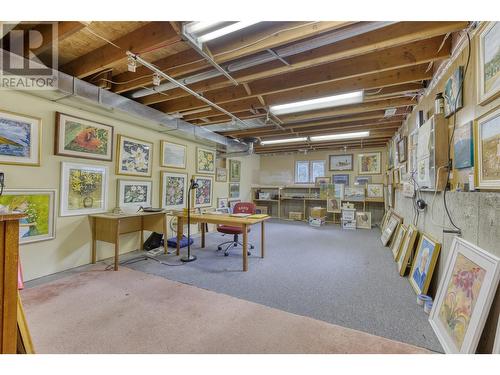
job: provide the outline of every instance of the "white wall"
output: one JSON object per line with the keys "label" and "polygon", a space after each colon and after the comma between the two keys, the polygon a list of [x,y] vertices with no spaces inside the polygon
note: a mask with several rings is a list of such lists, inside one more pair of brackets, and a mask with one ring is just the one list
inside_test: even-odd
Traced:
{"label": "white wall", "polygon": [[[60,170],[62,161],[105,165],[109,166],[108,209],[115,207],[116,197],[116,178],[128,178],[128,176],[115,176],[114,162],[104,162],[58,156],[54,155],[55,113],[57,111],[115,126],[115,147],[117,133],[149,141],[154,143],[152,177],[148,179],[153,181],[153,206],[160,206],[160,171],[169,169],[160,167],[160,140],[169,140],[187,145],[187,172],[189,177],[195,173],[195,159],[196,143],[180,139],[113,118],[99,110],[92,111],[79,109],[19,92],[11,91],[0,91],[0,109],[40,118],[42,119],[42,154],[40,167],[5,165],[0,164],[0,170],[6,174],[6,188],[12,189],[23,188],[46,188],[57,189],[56,200],[56,239],[21,245],[20,256],[24,271],[24,280],[29,280],[89,263],[91,258],[90,249],[90,230],[87,216],[59,217]],[[250,186],[259,169],[259,156],[234,158],[242,161],[241,192],[242,200],[250,200]],[[137,249],[139,242],[139,234],[122,235],[121,248],[122,253]],[[213,201],[215,206],[218,197],[228,197],[228,183],[214,181],[214,190]],[[113,256],[113,248],[110,244],[98,243],[98,260]]]}

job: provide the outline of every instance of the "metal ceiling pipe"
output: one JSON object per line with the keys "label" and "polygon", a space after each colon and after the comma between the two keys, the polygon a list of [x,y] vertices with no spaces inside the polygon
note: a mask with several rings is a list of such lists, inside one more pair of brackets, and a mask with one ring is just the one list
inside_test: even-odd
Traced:
{"label": "metal ceiling pipe", "polygon": [[[353,25],[345,29],[336,30],[303,42],[299,42],[289,46],[273,49],[273,53],[265,51],[257,55],[245,58],[239,61],[222,65],[223,69],[230,73],[239,71],[248,68],[304,52],[353,37],[379,29],[390,25],[397,22],[366,22],[358,25]],[[209,79],[221,76],[223,74],[215,69],[200,73],[176,80],[184,85],[188,85]],[[135,99],[149,95],[151,95],[151,90],[158,92],[164,92],[178,87],[170,83],[164,83],[151,89],[142,89],[134,92],[129,96]]]}

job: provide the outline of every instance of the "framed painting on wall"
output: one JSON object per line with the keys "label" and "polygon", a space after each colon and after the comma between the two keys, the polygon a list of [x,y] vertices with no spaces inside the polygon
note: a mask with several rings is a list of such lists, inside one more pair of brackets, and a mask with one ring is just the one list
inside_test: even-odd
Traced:
{"label": "framed painting on wall", "polygon": [[476,163],[475,173],[476,179],[476,186],[480,189],[500,189],[500,109],[497,109],[496,111],[476,121],[476,155],[475,159]]}
{"label": "framed painting on wall", "polygon": [[334,185],[334,195],[335,199],[343,200],[344,198],[344,190],[346,185],[342,183],[337,183],[335,184]]}
{"label": "framed painting on wall", "polygon": [[101,213],[107,211],[108,167],[104,166],[62,162],[61,167],[60,211],[60,216],[71,216]]}
{"label": "framed painting on wall", "polygon": [[439,254],[441,245],[426,233],[422,233],[419,242],[410,272],[409,279],[411,285],[416,293],[417,294],[426,294],[432,278],[433,273]]}
{"label": "framed painting on wall", "polygon": [[227,182],[227,169],[225,168],[221,168],[217,167],[216,170],[216,176],[215,180],[218,182]]}
{"label": "framed painting on wall", "polygon": [[240,182],[241,174],[241,161],[237,160],[234,160],[230,159],[229,162],[229,167],[230,171],[229,176],[229,181],[232,182]]}
{"label": "framed painting on wall", "polygon": [[152,169],[153,143],[148,142],[122,135],[118,135],[118,142],[116,164],[116,174],[123,175],[136,176],[151,177]]}
{"label": "framed painting on wall", "polygon": [[463,89],[460,89],[463,81],[463,66],[459,66],[453,73],[451,77],[447,80],[444,91],[444,113],[445,117],[449,117],[457,111],[463,107]]}
{"label": "framed painting on wall", "polygon": [[331,183],[331,181],[329,177],[316,177],[315,180],[315,187],[321,187],[322,185],[326,185],[330,183]]}
{"label": "framed painting on wall", "polygon": [[187,145],[179,144],[162,140],[160,143],[160,155],[161,157],[160,166],[169,168],[186,169],[187,149]]}
{"label": "framed painting on wall", "polygon": [[358,154],[358,172],[360,175],[367,174],[381,174],[381,152],[373,152],[369,153]]}
{"label": "framed painting on wall", "polygon": [[160,187],[160,207],[169,210],[181,210],[187,206],[188,175],[184,173],[167,172],[163,171],[161,172]]}
{"label": "framed painting on wall", "polygon": [[42,120],[39,118],[32,117],[0,110],[0,164],[16,164],[30,166],[39,166],[41,158],[41,148]]}
{"label": "framed painting on wall", "polygon": [[500,92],[500,72],[498,68],[500,57],[500,22],[489,22],[487,25],[479,35],[478,58],[477,80],[478,86],[478,96],[479,104],[483,105],[494,99]]}
{"label": "framed painting on wall", "polygon": [[332,182],[335,184],[342,184],[346,186],[349,186],[349,174],[337,174],[332,176]]}
{"label": "framed painting on wall", "polygon": [[384,197],[384,185],[381,183],[368,183],[366,187],[367,189],[367,198],[375,199],[379,199]]}
{"label": "framed painting on wall", "polygon": [[352,171],[353,169],[353,154],[345,154],[343,155],[329,155],[329,170],[332,171]]}
{"label": "framed painting on wall", "polygon": [[116,205],[125,211],[136,212],[141,207],[152,207],[152,181],[131,180],[119,179],[117,181],[117,203]]}
{"label": "framed painting on wall", "polygon": [[404,136],[398,141],[397,145],[398,153],[398,162],[401,163],[405,162],[407,159],[407,138],[408,137]]}
{"label": "framed painting on wall", "polygon": [[431,325],[446,353],[475,353],[477,346],[497,288],[500,274],[500,259],[478,247],[458,237],[454,237],[446,264],[446,270],[441,280],[429,319]]}
{"label": "framed painting on wall", "polygon": [[344,192],[344,200],[347,201],[363,201],[365,198],[365,188],[363,187],[345,187]]}
{"label": "framed painting on wall", "polygon": [[367,186],[370,182],[371,184],[371,176],[357,176],[355,179],[354,185],[359,186]]}
{"label": "framed painting on wall", "polygon": [[195,183],[199,184],[198,185],[198,189],[194,189],[193,194],[195,198],[195,205],[194,203],[195,208],[202,207],[211,207],[213,204],[212,198],[213,194],[213,177],[209,176],[194,176]]}
{"label": "framed painting on wall", "polygon": [[229,198],[232,199],[236,199],[240,197],[240,184],[238,183],[229,183]]}
{"label": "framed painting on wall", "polygon": [[400,276],[404,276],[412,258],[414,253],[415,244],[418,236],[418,231],[417,227],[412,224],[407,226],[407,230],[406,235],[402,244],[398,260],[397,261],[397,265]]}
{"label": "framed painting on wall", "polygon": [[62,113],[56,112],[55,152],[56,155],[108,161],[112,161],[113,143],[113,126],[103,124]]}
{"label": "framed painting on wall", "polygon": [[341,201],[340,199],[332,198],[327,198],[327,212],[334,213],[340,213],[341,211]]}
{"label": "framed painting on wall", "polygon": [[454,140],[454,167],[457,169],[462,169],[472,167],[474,163],[474,156],[473,131],[473,122],[471,121],[463,125],[459,126],[455,129]]}
{"label": "framed painting on wall", "polygon": [[216,154],[215,150],[200,148],[202,147],[197,147],[196,152],[196,172],[206,174],[215,174],[215,162]]}
{"label": "framed painting on wall", "polygon": [[356,212],[356,228],[365,229],[371,229],[371,212]]}
{"label": "framed painting on wall", "polygon": [[19,221],[19,243],[23,244],[47,240],[55,238],[55,198],[56,190],[50,189],[6,189],[0,197],[0,207],[16,213],[22,213],[27,215]]}

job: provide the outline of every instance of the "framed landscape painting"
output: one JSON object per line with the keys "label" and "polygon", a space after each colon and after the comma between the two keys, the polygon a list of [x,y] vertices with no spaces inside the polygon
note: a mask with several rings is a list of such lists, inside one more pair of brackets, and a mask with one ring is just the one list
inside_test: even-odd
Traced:
{"label": "framed landscape painting", "polygon": [[472,120],[463,125],[456,128],[454,136],[454,167],[457,169],[462,169],[472,167],[474,163],[474,159],[473,130],[473,125]]}
{"label": "framed landscape painting", "polygon": [[16,164],[30,166],[39,166],[41,157],[41,146],[42,122],[40,118],[32,117],[0,110],[0,164]]}
{"label": "framed landscape painting", "polygon": [[500,22],[489,22],[487,25],[479,35],[478,58],[478,80],[478,94],[479,104],[486,104],[495,98],[500,92],[500,71],[498,67],[500,59]]}
{"label": "framed landscape painting", "polygon": [[182,169],[186,169],[187,147],[188,146],[184,145],[166,141],[161,141],[160,146],[160,151],[161,157],[160,166],[164,167]]}
{"label": "framed landscape painting", "polygon": [[473,244],[455,236],[446,263],[446,270],[441,280],[430,315],[429,321],[440,342],[446,353],[475,353],[487,317],[497,288],[500,274],[500,259]]}
{"label": "framed landscape painting", "polygon": [[188,175],[185,173],[163,172],[162,170],[161,175],[160,196],[161,208],[164,208],[168,210],[181,210],[187,206]]}
{"label": "framed landscape painting", "polygon": [[212,174],[216,173],[215,172],[215,162],[216,154],[215,150],[206,149],[197,147],[196,154],[196,173]]}
{"label": "framed landscape painting", "polygon": [[332,183],[337,184],[342,184],[346,186],[349,186],[349,174],[337,174],[332,176]]}
{"label": "framed landscape painting", "polygon": [[381,152],[373,152],[371,153],[364,153],[358,155],[358,172],[360,175],[365,174],[381,174]]}
{"label": "framed landscape painting", "polygon": [[124,210],[124,211],[135,212],[141,207],[152,207],[152,181],[131,180],[117,179],[117,206]]}
{"label": "framed landscape painting", "polygon": [[345,187],[344,192],[344,200],[347,201],[363,201],[365,198],[365,188],[363,187]]}
{"label": "framed landscape painting", "polygon": [[229,176],[229,181],[232,182],[239,182],[241,177],[241,161],[231,159],[230,161],[229,159],[229,171],[230,169]]}
{"label": "framed landscape painting", "polygon": [[409,278],[410,283],[417,295],[418,294],[426,294],[432,278],[433,273],[439,254],[441,245],[427,234],[422,233],[413,262]]}
{"label": "framed landscape painting", "polygon": [[27,216],[19,220],[19,238],[20,244],[49,240],[55,238],[55,197],[56,191],[52,189],[6,189],[0,197],[0,207],[12,212],[25,214]]}
{"label": "framed landscape painting", "polygon": [[332,171],[352,171],[353,169],[353,154],[345,154],[343,155],[329,155],[329,170]]}
{"label": "framed landscape painting", "polygon": [[57,155],[99,160],[108,161],[112,161],[113,143],[113,127],[111,126],[65,114],[56,111],[55,154]]}
{"label": "framed landscape painting", "polygon": [[221,168],[217,167],[216,170],[216,181],[219,182],[227,182],[227,169],[225,168]]}
{"label": "framed landscape painting", "polygon": [[463,79],[463,66],[459,66],[453,73],[446,83],[444,93],[444,114],[446,118],[450,116],[463,107],[463,90],[460,89]]}
{"label": "framed landscape painting", "polygon": [[229,199],[236,199],[240,198],[240,184],[238,183],[229,183]]}
{"label": "framed landscape painting", "polygon": [[107,196],[108,174],[108,167],[104,166],[62,162],[61,167],[60,211],[60,216],[70,216],[100,213],[107,211]]}
{"label": "framed landscape painting", "polygon": [[199,187],[193,191],[195,199],[195,208],[202,207],[211,207],[213,204],[212,200],[213,186],[213,177],[205,176],[194,176],[195,181]]}
{"label": "framed landscape painting", "polygon": [[476,178],[476,186],[480,189],[500,189],[500,109],[497,109],[496,111],[476,121],[476,166],[475,170]]}
{"label": "framed landscape painting", "polygon": [[116,164],[116,174],[125,175],[136,176],[151,177],[152,169],[153,143],[121,135],[118,135],[118,150]]}

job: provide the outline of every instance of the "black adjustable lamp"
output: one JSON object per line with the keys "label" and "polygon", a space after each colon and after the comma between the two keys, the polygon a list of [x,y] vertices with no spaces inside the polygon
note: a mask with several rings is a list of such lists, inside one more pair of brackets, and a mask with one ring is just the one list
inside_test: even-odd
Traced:
{"label": "black adjustable lamp", "polygon": [[196,256],[190,254],[190,217],[191,209],[190,205],[191,199],[191,190],[195,190],[200,186],[195,182],[194,178],[191,178],[190,183],[190,185],[188,191],[188,200],[187,204],[188,208],[187,220],[188,230],[187,228],[188,234],[187,238],[188,240],[188,249],[187,256],[181,258],[182,263],[183,262],[189,262],[193,261],[197,259]]}

